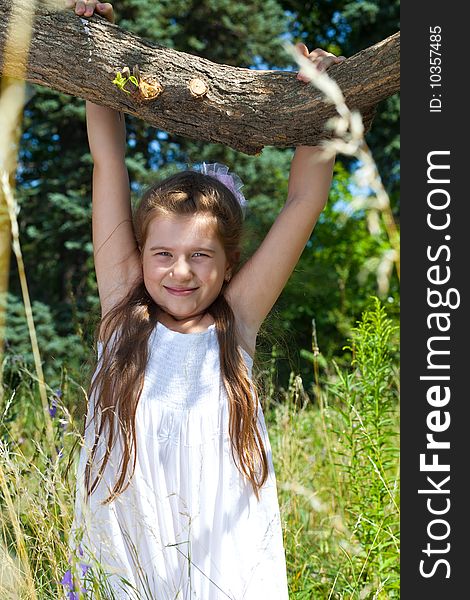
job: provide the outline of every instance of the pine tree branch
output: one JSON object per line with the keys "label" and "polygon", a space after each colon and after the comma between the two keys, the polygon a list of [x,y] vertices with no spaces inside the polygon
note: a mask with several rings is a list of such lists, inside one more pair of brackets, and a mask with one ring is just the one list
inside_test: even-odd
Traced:
{"label": "pine tree branch", "polygon": [[[80,18],[70,10],[52,10],[44,3],[37,7],[27,66],[19,53],[0,67],[0,73],[13,77],[26,77],[27,81],[44,86],[134,115],[158,129],[192,138],[221,143],[248,154],[255,154],[265,146],[290,147],[298,145],[313,145],[332,135],[324,129],[325,121],[336,114],[334,107],[322,100],[322,94],[311,86],[297,80],[295,73],[283,71],[259,71],[218,64],[205,59],[164,47],[125,31],[96,15],[89,19]],[[327,73],[338,83],[350,108],[356,108],[361,112],[366,130],[370,128],[377,103],[399,91],[400,79],[399,58],[400,32],[356,54],[340,64],[331,66]],[[139,89],[129,82],[125,86],[127,93],[113,84],[117,72],[128,66],[131,75],[137,65],[142,82]],[[3,52],[9,29],[10,0],[0,0],[0,10],[6,18],[0,20],[0,59],[3,63]],[[32,0],[14,0],[16,8],[30,9]],[[158,95],[152,99],[144,99],[153,93]]]}

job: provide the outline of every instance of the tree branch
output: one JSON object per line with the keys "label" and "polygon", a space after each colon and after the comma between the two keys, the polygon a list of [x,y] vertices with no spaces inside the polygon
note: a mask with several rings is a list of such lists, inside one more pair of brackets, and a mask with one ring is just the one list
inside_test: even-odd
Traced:
{"label": "tree branch", "polygon": [[[335,108],[322,100],[322,94],[311,86],[297,80],[295,73],[283,71],[260,71],[217,64],[205,59],[164,47],[131,34],[95,15],[90,19],[80,18],[70,10],[52,10],[37,6],[27,66],[19,54],[0,67],[1,74],[13,77],[24,77],[30,82],[44,86],[134,115],[155,127],[179,135],[223,144],[248,154],[255,154],[265,146],[289,147],[299,145],[313,145],[332,135],[324,129],[325,121],[336,114]],[[327,73],[338,83],[350,108],[356,108],[361,112],[366,130],[370,127],[377,103],[399,91],[400,76],[399,62],[400,32],[360,52],[340,64],[331,66]],[[131,74],[135,65],[139,70],[142,84],[138,90],[131,82],[126,85],[129,95],[112,83],[117,72],[128,66]],[[5,43],[8,35],[9,17],[0,21],[0,57],[3,61]],[[0,0],[0,10],[4,16],[10,13],[10,0]],[[16,0],[16,7],[28,12],[32,0]],[[144,98],[155,94],[153,99]]]}

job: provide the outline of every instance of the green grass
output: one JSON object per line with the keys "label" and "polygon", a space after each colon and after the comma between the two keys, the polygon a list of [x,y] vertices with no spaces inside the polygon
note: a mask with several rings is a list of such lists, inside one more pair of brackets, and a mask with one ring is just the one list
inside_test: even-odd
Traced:
{"label": "green grass", "polygon": [[346,372],[338,370],[317,388],[317,403],[303,391],[301,379],[293,376],[279,403],[269,416],[269,428],[278,483],[290,586],[290,597],[297,600],[314,599],[374,599],[399,598],[399,443],[398,378],[392,359],[392,339],[395,333],[380,304],[375,298],[355,330],[350,348],[354,356],[352,368]]}
{"label": "green grass", "polygon": [[[292,374],[284,389],[276,389],[266,384],[269,394],[263,398],[277,478],[291,599],[399,599],[399,542],[398,433],[399,429],[396,334],[380,302],[374,298],[349,340],[354,362],[348,370],[340,370],[321,361],[315,391],[306,393],[299,376]],[[15,386],[5,387],[0,406],[0,599],[62,599],[63,589],[59,582],[68,568],[68,533],[73,514],[74,474],[81,436],[85,396],[81,385],[63,370],[60,394],[48,388],[49,403],[57,405],[51,417],[58,457],[52,460],[47,444],[45,421],[34,375],[22,364],[16,364]],[[109,593],[97,591],[93,597],[111,599]]]}

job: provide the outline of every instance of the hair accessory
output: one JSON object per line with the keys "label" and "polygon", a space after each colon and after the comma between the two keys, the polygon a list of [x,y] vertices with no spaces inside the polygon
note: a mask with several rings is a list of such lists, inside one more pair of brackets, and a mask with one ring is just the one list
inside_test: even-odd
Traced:
{"label": "hair accessory", "polygon": [[229,168],[225,165],[221,163],[209,163],[203,162],[195,169],[203,174],[211,176],[215,178],[226,186],[236,197],[241,207],[244,215],[245,214],[247,202],[243,194],[240,190],[244,185],[239,176],[234,173],[229,173]]}

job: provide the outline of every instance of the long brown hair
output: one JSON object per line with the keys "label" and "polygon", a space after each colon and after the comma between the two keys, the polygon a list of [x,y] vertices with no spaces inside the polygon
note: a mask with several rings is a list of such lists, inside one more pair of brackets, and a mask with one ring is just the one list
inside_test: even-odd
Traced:
{"label": "long brown hair", "polygon": [[[148,359],[148,339],[157,322],[158,307],[147,291],[142,277],[129,294],[103,317],[95,332],[95,340],[102,334],[101,363],[92,380],[88,394],[89,398],[93,398],[95,431],[94,443],[85,468],[85,483],[87,497],[92,494],[102,477],[117,437],[121,440],[123,450],[120,474],[109,496],[102,503],[111,502],[128,487],[135,470],[137,450],[135,423],[136,410],[143,387],[145,370]],[[229,402],[229,428],[232,456],[240,473],[250,481],[257,499],[261,488],[268,476],[268,463],[262,437],[258,427],[258,396],[238,346],[234,314],[224,294],[227,283],[224,281],[220,294],[206,311],[214,318],[219,343],[221,372]],[[135,237],[141,253],[144,247],[149,225],[155,217],[165,215],[203,215],[215,222],[217,231],[233,273],[238,266],[243,225],[243,213],[238,201],[229,189],[215,178],[192,171],[184,171],[150,187],[144,194],[134,214],[133,220]],[[92,462],[96,456],[99,443],[106,432],[107,440],[103,458],[96,477],[90,486]],[[134,455],[132,471],[124,487],[132,451]]]}

